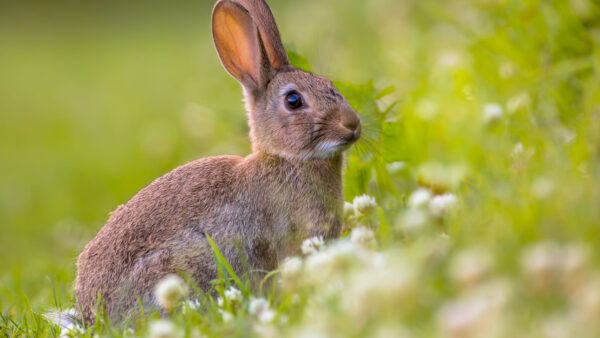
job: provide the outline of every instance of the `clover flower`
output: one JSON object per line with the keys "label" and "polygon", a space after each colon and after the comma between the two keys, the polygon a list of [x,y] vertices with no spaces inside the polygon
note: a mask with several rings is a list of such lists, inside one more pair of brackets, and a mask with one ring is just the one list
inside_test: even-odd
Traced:
{"label": "clover flower", "polygon": [[169,311],[171,311],[177,304],[181,298],[187,295],[187,288],[184,281],[181,277],[172,274],[167,276],[158,282],[155,288],[154,293],[156,299],[160,306]]}
{"label": "clover flower", "polygon": [[43,314],[43,317],[48,321],[60,327],[60,337],[82,336],[80,335],[85,332],[85,328],[79,326],[78,322],[76,318],[78,318],[78,313],[75,308],[71,308],[64,311],[60,311],[48,313]]}
{"label": "clover flower", "polygon": [[60,337],[61,338],[65,337],[80,336],[85,332],[84,328],[74,323],[70,323],[60,328],[61,329],[59,338]]}
{"label": "clover flower", "polygon": [[496,103],[489,103],[484,105],[483,110],[483,118],[484,122],[488,124],[494,122],[498,120],[502,117],[503,113],[503,109],[502,106]]}
{"label": "clover flower", "polygon": [[[224,295],[225,299],[227,299],[230,304],[234,304],[242,299],[242,295],[241,291],[233,286],[230,287],[230,288],[224,291]],[[224,299],[220,297],[217,299],[217,303],[220,308],[224,305]]]}
{"label": "clover flower", "polygon": [[241,300],[242,296],[242,295],[241,291],[236,288],[232,286],[229,289],[224,292],[226,298],[230,301],[237,301]]}
{"label": "clover flower", "polygon": [[441,308],[438,314],[438,321],[445,334],[442,336],[461,337],[482,337],[497,336],[497,330],[510,295],[510,284],[504,280],[496,280],[479,287],[471,292],[466,294],[455,300],[449,302]]}
{"label": "clover flower", "polygon": [[296,278],[300,276],[302,272],[302,261],[300,258],[296,257],[290,257],[292,258],[288,258],[282,263],[281,268],[281,273],[284,278]]}
{"label": "clover flower", "polygon": [[327,281],[332,273],[333,265],[333,259],[328,252],[321,251],[309,256],[306,260],[306,276],[308,282],[314,285],[319,285]]}
{"label": "clover flower", "polygon": [[488,252],[481,249],[467,249],[458,253],[453,259],[450,266],[450,275],[454,281],[463,286],[472,286],[482,281],[483,278],[492,271],[493,258]]}
{"label": "clover flower", "polygon": [[197,299],[190,299],[185,302],[185,306],[182,307],[182,313],[185,314],[197,311],[201,309],[202,305],[202,303]]}
{"label": "clover flower", "polygon": [[324,250],[310,256],[306,259],[304,273],[305,280],[312,285],[331,285],[341,277],[350,268],[356,266],[372,266],[378,263],[375,258],[373,253],[362,246],[354,243],[348,240],[339,240],[334,242]]}
{"label": "clover flower", "polygon": [[365,227],[359,227],[354,229],[353,229],[350,235],[350,239],[353,243],[367,247],[371,247],[375,245],[375,236],[372,230]]}
{"label": "clover flower", "polygon": [[155,320],[149,324],[149,338],[173,338],[182,336],[180,332],[178,331],[173,323],[167,320]]}
{"label": "clover flower", "polygon": [[433,197],[429,203],[429,208],[432,214],[437,216],[441,216],[449,212],[457,203],[457,198],[454,194],[446,193],[447,194],[440,195]]}
{"label": "clover flower", "polygon": [[248,312],[251,314],[256,316],[259,321],[263,323],[269,323],[275,318],[276,312],[271,309],[267,300],[263,298],[252,298],[249,303]]}
{"label": "clover flower", "polygon": [[343,211],[344,215],[344,218],[348,218],[356,216],[355,215],[355,211],[354,206],[353,204],[348,202],[344,202],[344,207]]}
{"label": "clover flower", "polygon": [[317,236],[319,237],[314,237],[306,239],[302,244],[301,249],[303,254],[306,255],[311,255],[317,252],[323,248],[325,244],[322,236]]}
{"label": "clover flower", "polygon": [[420,188],[412,192],[410,196],[409,195],[408,205],[413,208],[419,208],[424,206],[428,204],[432,198],[432,194],[430,190],[424,188]]}
{"label": "clover flower", "polygon": [[354,208],[356,213],[359,215],[367,215],[371,213],[377,206],[377,204],[375,198],[365,194],[364,194],[354,198],[353,203]]}
{"label": "clover flower", "polygon": [[386,263],[385,265],[373,265],[365,268],[361,272],[354,275],[349,281],[349,285],[345,289],[350,297],[342,297],[342,303],[345,309],[347,309],[354,318],[362,318],[376,309],[387,308],[394,308],[399,304],[410,302],[410,298],[415,294],[415,290],[417,279],[417,273],[415,267],[407,261],[403,260],[395,260]]}
{"label": "clover flower", "polygon": [[557,273],[561,270],[561,260],[562,254],[560,246],[556,243],[552,242],[541,242],[532,245],[526,248],[521,255],[521,267],[525,276],[527,277],[536,291],[541,291],[545,290],[555,281]]}
{"label": "clover flower", "polygon": [[414,233],[418,232],[424,228],[427,224],[430,216],[428,212],[421,209],[409,208],[402,213],[398,218],[397,223],[398,228],[409,233]]}
{"label": "clover flower", "polygon": [[219,309],[219,312],[224,323],[228,323],[232,321],[234,318],[233,314],[231,312],[221,309]]}

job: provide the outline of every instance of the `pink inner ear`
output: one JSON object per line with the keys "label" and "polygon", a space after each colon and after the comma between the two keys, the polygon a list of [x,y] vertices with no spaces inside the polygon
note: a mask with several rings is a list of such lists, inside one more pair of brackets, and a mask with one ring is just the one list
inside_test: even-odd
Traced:
{"label": "pink inner ear", "polygon": [[259,83],[259,46],[256,27],[249,15],[235,5],[224,5],[224,8],[216,13],[213,19],[215,24],[214,29],[215,40],[220,51],[220,55],[225,65],[230,73],[239,80],[242,80],[248,76],[257,84]]}

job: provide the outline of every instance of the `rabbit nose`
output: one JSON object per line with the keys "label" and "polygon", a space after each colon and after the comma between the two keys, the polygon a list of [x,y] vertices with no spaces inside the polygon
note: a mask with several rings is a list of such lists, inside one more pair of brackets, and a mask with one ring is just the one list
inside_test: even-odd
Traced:
{"label": "rabbit nose", "polygon": [[354,140],[359,139],[361,132],[361,121],[358,115],[355,111],[350,109],[342,112],[341,121],[341,125],[352,133],[350,138]]}
{"label": "rabbit nose", "polygon": [[360,119],[355,111],[351,109],[346,109],[342,111],[341,118],[341,124],[346,128],[352,131],[354,131],[359,127],[360,123]]}
{"label": "rabbit nose", "polygon": [[360,120],[357,118],[353,119],[352,119],[345,121],[343,121],[342,124],[345,128],[353,132],[357,130],[357,129],[360,125]]}
{"label": "rabbit nose", "polygon": [[341,124],[346,128],[352,131],[356,130],[357,128],[360,124],[360,119],[358,115],[354,110],[350,109],[346,109],[342,111],[341,118]]}

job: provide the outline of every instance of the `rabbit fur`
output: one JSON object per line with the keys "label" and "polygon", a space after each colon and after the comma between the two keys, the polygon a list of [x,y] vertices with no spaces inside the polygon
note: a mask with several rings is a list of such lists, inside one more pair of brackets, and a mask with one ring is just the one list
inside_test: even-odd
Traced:
{"label": "rabbit fur", "polygon": [[[272,14],[264,0],[220,0],[215,5],[212,17],[212,32],[218,54],[226,70],[243,85],[253,151],[248,157],[222,156],[199,159],[179,167],[159,178],[140,191],[129,201],[112,212],[106,224],[80,254],[77,264],[76,292],[81,320],[87,324],[94,323],[97,309],[102,306],[108,318],[114,321],[123,321],[139,312],[138,299],[146,307],[159,308],[153,294],[154,285],[168,274],[183,273],[206,292],[211,289],[210,281],[217,278],[217,268],[206,234],[210,235],[236,272],[253,280],[260,280],[264,273],[276,268],[285,257],[296,253],[306,237],[322,236],[326,239],[338,236],[342,225],[343,204],[341,175],[343,151],[360,137],[361,127],[359,116],[329,80],[292,67],[289,61]],[[303,104],[298,108],[290,108],[285,100],[295,92]]]}

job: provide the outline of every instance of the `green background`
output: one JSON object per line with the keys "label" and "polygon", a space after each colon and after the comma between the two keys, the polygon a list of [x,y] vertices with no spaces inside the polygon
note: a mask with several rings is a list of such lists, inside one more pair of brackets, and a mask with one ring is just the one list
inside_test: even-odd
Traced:
{"label": "green background", "polygon": [[[361,84],[373,80],[377,88],[395,87],[395,94],[377,102],[383,108],[396,101],[389,118],[375,130],[391,126],[385,139],[365,139],[380,165],[403,160],[409,171],[395,184],[381,179],[374,190],[364,175],[371,167],[347,174],[346,199],[367,191],[389,205],[402,201],[422,177],[442,171],[449,189],[463,193],[462,212],[453,216],[447,229],[459,244],[485,243],[505,257],[522,244],[542,238],[583,241],[599,245],[600,196],[598,156],[600,149],[600,50],[600,25],[598,6],[590,1],[471,1],[325,0],[270,1],[285,44],[309,60],[314,72],[342,81]],[[16,313],[27,307],[39,311],[54,307],[56,287],[61,303],[70,299],[77,254],[105,222],[108,213],[160,175],[195,158],[221,154],[248,155],[250,146],[240,87],[221,67],[212,43],[209,20],[213,1],[181,2],[63,2],[2,4],[0,11],[0,311]],[[502,106],[503,116],[493,124],[487,124],[482,113],[489,102]],[[551,183],[552,196],[536,199],[531,188],[540,178]],[[457,171],[459,184],[448,178],[448,171]],[[358,109],[364,115],[369,135],[369,111]],[[513,153],[517,143],[524,144],[524,151]],[[348,98],[359,107],[359,94]]]}

